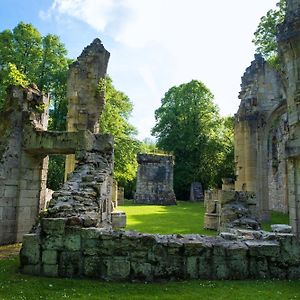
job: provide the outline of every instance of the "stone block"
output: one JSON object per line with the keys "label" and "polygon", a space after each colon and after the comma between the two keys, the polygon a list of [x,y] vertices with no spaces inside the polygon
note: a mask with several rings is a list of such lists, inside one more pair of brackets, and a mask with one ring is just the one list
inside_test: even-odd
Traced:
{"label": "stone block", "polygon": [[25,265],[21,267],[21,273],[31,275],[41,275],[41,265],[39,264],[35,264],[37,265]]}
{"label": "stone block", "polygon": [[141,261],[137,261],[135,262],[131,262],[131,272],[134,279],[141,280],[145,280],[149,281],[152,280],[153,276],[152,270],[152,266],[150,263],[146,263]]}
{"label": "stone block", "polygon": [[65,231],[66,218],[43,218],[42,221],[42,229],[46,234],[53,235],[63,235]]}
{"label": "stone block", "polygon": [[126,213],[121,211],[113,211],[111,215],[112,226],[114,229],[125,228],[126,226]]}
{"label": "stone block", "polygon": [[42,248],[48,250],[61,250],[63,249],[64,241],[62,236],[47,236],[47,237],[43,239]]}
{"label": "stone block", "polygon": [[107,277],[113,279],[128,279],[130,274],[130,263],[126,257],[112,257],[112,258],[106,261],[107,271]]}
{"label": "stone block", "polygon": [[23,238],[23,242],[21,251],[20,256],[21,261],[21,265],[35,265],[40,263],[40,258],[41,254],[40,247],[40,240],[38,235],[36,234],[25,234]]}
{"label": "stone block", "polygon": [[271,228],[273,232],[284,233],[291,233],[292,231],[292,227],[290,225],[282,224],[273,224],[272,223]]}
{"label": "stone block", "polygon": [[73,251],[77,251],[81,249],[81,238],[80,234],[67,234],[64,238],[64,248],[67,250]]}
{"label": "stone block", "polygon": [[43,268],[43,275],[50,277],[58,277],[58,266],[57,264],[53,265],[54,264],[47,265],[49,264],[44,264],[42,270]]}
{"label": "stone block", "polygon": [[57,251],[53,250],[44,250],[42,253],[42,263],[48,265],[53,265],[57,264],[57,260],[58,256],[57,255]]}
{"label": "stone block", "polygon": [[63,251],[60,256],[59,271],[59,275],[65,277],[76,277],[81,275],[82,273],[83,258],[80,251]]}
{"label": "stone block", "polygon": [[191,256],[186,258],[186,273],[188,278],[194,279],[198,278],[199,274],[198,275],[199,265],[199,258],[196,256]]}
{"label": "stone block", "polygon": [[259,241],[255,240],[251,241],[252,240],[248,240],[244,243],[248,246],[250,256],[259,257],[279,257],[280,253],[280,249],[279,244],[277,241]]}
{"label": "stone block", "polygon": [[92,277],[105,278],[106,271],[106,267],[105,269],[101,258],[96,256],[91,256],[89,257],[84,257],[83,270],[84,275],[88,277]]}

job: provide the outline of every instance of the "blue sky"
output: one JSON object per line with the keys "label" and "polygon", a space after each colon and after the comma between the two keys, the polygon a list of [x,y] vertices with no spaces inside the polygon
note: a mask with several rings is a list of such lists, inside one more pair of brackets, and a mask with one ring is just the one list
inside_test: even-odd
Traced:
{"label": "blue sky", "polygon": [[80,55],[82,49],[96,37],[100,38],[106,48],[111,54],[108,71],[114,82],[116,88],[126,93],[134,104],[134,110],[131,121],[138,129],[140,139],[150,136],[150,130],[155,123],[154,112],[160,105],[160,100],[170,87],[196,79],[202,81],[212,92],[222,115],[235,114],[239,103],[238,96],[242,74],[253,59],[255,49],[251,42],[260,18],[271,8],[275,8],[276,0],[85,0],[0,0],[0,30],[14,27],[21,21],[32,23],[43,35],[49,33],[58,34],[66,47],[70,57],[74,58]]}

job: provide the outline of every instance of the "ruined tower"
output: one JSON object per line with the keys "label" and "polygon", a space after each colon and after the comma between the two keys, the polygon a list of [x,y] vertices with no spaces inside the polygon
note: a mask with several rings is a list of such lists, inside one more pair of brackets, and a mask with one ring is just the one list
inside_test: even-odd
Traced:
{"label": "ruined tower", "polygon": [[[100,40],[97,37],[92,43],[83,50],[81,54],[74,63],[70,65],[67,83],[68,114],[67,117],[67,131],[72,132],[82,130],[88,130],[94,133],[99,133],[99,119],[104,107],[104,95],[99,84],[100,80],[105,78],[110,53],[105,49]],[[66,159],[65,176],[74,170],[75,164],[75,159],[74,155],[68,155]]]}

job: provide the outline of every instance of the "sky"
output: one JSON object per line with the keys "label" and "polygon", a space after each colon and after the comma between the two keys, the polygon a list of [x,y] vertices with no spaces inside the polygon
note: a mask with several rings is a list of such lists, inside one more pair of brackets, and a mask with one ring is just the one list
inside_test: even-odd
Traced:
{"label": "sky", "polygon": [[125,93],[135,105],[130,121],[139,130],[138,139],[151,138],[151,128],[155,125],[154,111],[158,108],[165,93],[173,86],[188,82],[193,79],[201,81],[208,87],[215,96],[214,101],[219,106],[221,115],[233,115],[237,110],[239,103],[238,94],[240,89],[241,77],[254,58],[255,47],[251,41],[260,19],[270,9],[275,8],[277,0],[0,0],[0,31],[13,28],[21,21],[33,24],[44,35],[49,33],[58,35],[68,51],[68,57],[77,58],[85,46],[91,43],[98,36],[111,54],[107,73],[112,77],[115,87]]}

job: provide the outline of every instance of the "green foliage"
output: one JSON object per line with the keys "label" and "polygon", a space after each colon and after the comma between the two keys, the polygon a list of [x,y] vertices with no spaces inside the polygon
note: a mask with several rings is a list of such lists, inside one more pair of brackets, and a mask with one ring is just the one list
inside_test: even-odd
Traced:
{"label": "green foliage", "polygon": [[65,160],[65,156],[63,155],[50,155],[49,158],[48,172],[47,181],[47,187],[48,187],[53,190],[57,190],[61,187],[64,180]]}
{"label": "green foliage", "polygon": [[280,0],[276,5],[278,9],[272,9],[268,11],[266,15],[261,18],[260,22],[254,36],[253,42],[256,46],[256,52],[262,54],[265,59],[274,67],[278,68],[280,64],[279,59],[278,53],[278,49],[276,37],[277,33],[277,25],[283,22],[285,14],[285,0]]}
{"label": "green foliage", "polygon": [[221,118],[219,115],[217,106],[213,103],[213,95],[204,84],[193,79],[191,82],[173,87],[167,92],[161,102],[161,107],[155,111],[156,124],[151,132],[157,137],[157,143],[158,147],[168,152],[174,153],[175,157],[174,180],[175,193],[178,198],[187,199],[189,194],[189,188],[192,181],[200,181],[206,188],[218,185],[222,176],[230,177],[233,173],[233,163],[231,162],[233,150],[233,128],[231,119]]}
{"label": "green foliage", "polygon": [[[46,93],[50,93],[50,116],[48,129],[52,130],[65,130],[66,124],[67,105],[66,98],[66,84],[68,65],[70,61],[67,57],[67,52],[64,46],[61,42],[58,36],[49,34],[43,37],[36,28],[29,24],[21,22],[12,30],[5,30],[0,33],[0,110],[5,98],[6,90],[9,84],[26,86],[31,82],[36,83],[39,89]],[[64,163],[62,159],[50,159],[48,177],[48,184],[51,189],[56,189],[63,181],[63,174]],[[45,107],[37,107],[37,109],[42,111]]]}
{"label": "green foliage", "polygon": [[109,133],[114,136],[115,144],[114,154],[115,158],[114,171],[114,176],[121,186],[123,186],[134,179],[136,175],[137,164],[136,159],[136,155],[139,150],[140,144],[136,139],[136,129],[130,124],[128,120],[132,111],[133,106],[128,97],[123,93],[115,89],[113,85],[110,77],[107,77],[104,84],[100,82],[101,93],[105,89],[105,95],[106,103],[104,111],[100,118],[100,132],[105,133]]}
{"label": "green foliage", "polygon": [[25,86],[31,82],[36,83],[40,90],[50,94],[51,105],[50,106],[50,129],[57,130],[65,129],[66,102],[65,98],[66,88],[66,78],[69,60],[66,58],[67,53],[66,49],[57,36],[49,34],[42,37],[38,30],[30,24],[21,22],[12,30],[5,30],[0,33],[0,103],[4,101],[7,85],[12,84]]}

